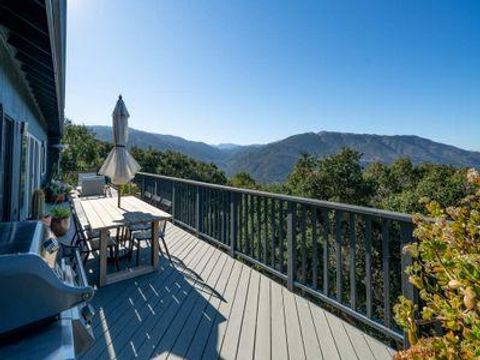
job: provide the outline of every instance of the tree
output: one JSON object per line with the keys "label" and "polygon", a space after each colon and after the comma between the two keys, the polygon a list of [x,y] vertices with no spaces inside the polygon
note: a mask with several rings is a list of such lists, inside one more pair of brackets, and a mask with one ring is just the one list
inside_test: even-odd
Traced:
{"label": "tree", "polygon": [[64,125],[64,134],[62,140],[64,147],[61,156],[61,166],[62,172],[69,182],[76,182],[76,173],[88,171],[97,171],[110,151],[112,145],[101,141],[97,140],[93,132],[83,125],[74,124],[67,119]]}
{"label": "tree", "polygon": [[233,177],[229,179],[228,184],[229,185],[235,187],[250,189],[255,189],[259,188],[255,181],[248,172],[238,172],[238,173],[233,176]]}
{"label": "tree", "polygon": [[295,195],[351,204],[368,205],[373,194],[374,190],[373,182],[363,176],[362,168],[360,161],[362,155],[358,152],[348,148],[344,148],[339,153],[320,159],[307,154],[302,154],[299,160],[288,177],[285,185],[285,189],[287,193]]}

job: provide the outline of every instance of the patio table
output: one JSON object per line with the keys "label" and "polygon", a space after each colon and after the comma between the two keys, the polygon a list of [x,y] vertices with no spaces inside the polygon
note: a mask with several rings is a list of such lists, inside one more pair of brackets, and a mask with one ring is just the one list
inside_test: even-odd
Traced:
{"label": "patio table", "polygon": [[[158,270],[159,260],[159,222],[165,220],[171,220],[172,216],[166,212],[151,205],[133,196],[124,196],[122,200],[120,209],[117,205],[117,199],[109,197],[81,199],[80,203],[84,211],[86,220],[92,231],[98,230],[100,233],[100,248],[99,285],[100,287]],[[107,274],[107,244],[108,230],[111,229],[141,223],[151,223],[152,228],[151,255],[151,264],[139,266],[110,274]]]}

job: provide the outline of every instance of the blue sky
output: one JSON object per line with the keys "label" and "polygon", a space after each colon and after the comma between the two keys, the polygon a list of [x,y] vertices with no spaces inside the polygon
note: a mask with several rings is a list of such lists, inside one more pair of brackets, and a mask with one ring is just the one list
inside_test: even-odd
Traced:
{"label": "blue sky", "polygon": [[401,1],[351,1],[177,0],[166,1],[142,0],[70,0],[69,5],[67,50],[67,86],[66,115],[79,123],[109,125],[117,94],[122,93],[131,115],[129,126],[149,131],[174,135],[210,143],[262,143],[277,140],[296,133],[325,130],[361,133],[394,134],[413,134],[473,150],[480,150],[480,1],[407,0]]}

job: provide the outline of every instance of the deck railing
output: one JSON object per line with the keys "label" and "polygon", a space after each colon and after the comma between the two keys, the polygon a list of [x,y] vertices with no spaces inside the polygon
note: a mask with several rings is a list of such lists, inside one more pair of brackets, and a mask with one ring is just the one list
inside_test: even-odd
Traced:
{"label": "deck railing", "polygon": [[404,272],[405,266],[411,263],[411,258],[401,252],[402,247],[413,240],[412,234],[413,226],[411,216],[404,214],[376,209],[212,184],[139,172],[135,180],[140,187],[142,196],[146,190],[172,201],[172,211],[175,223],[195,232],[199,236],[222,247],[235,257],[239,257],[285,281],[289,290],[300,289],[398,341],[404,341],[404,336],[392,318],[392,308],[398,296],[402,294],[410,298],[414,298],[414,291]]}

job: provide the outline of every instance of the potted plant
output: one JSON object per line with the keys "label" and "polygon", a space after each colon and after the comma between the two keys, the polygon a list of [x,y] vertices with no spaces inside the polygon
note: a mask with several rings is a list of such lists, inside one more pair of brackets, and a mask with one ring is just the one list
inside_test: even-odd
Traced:
{"label": "potted plant", "polygon": [[47,187],[47,191],[48,197],[50,203],[61,203],[65,201],[66,196],[70,193],[72,189],[70,185],[64,183],[58,180],[52,179],[49,183]]}
{"label": "potted plant", "polygon": [[51,222],[51,229],[56,236],[61,236],[65,235],[68,231],[70,227],[70,217],[71,213],[69,208],[60,206],[54,206],[50,212],[52,217]]}

